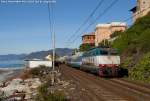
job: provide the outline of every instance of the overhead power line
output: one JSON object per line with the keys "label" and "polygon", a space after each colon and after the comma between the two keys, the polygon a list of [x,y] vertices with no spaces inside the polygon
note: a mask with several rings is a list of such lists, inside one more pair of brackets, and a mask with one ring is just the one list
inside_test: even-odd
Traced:
{"label": "overhead power line", "polygon": [[96,7],[92,12],[87,18],[79,27],[74,33],[75,34],[71,35],[72,36],[68,38],[68,43],[76,34],[76,32],[77,34],[86,23],[87,25],[87,23],[90,19],[96,12],[100,7],[103,3],[104,1],[105,0],[100,0],[100,1]]}
{"label": "overhead power line", "polygon": [[[147,7],[147,8],[134,15],[131,17],[129,17],[124,20],[122,20],[124,21],[119,23],[121,24],[130,20],[134,17],[140,14],[149,9],[150,9],[150,7]],[[72,43],[73,43],[78,39],[74,39]],[[79,34],[77,38],[80,37],[81,33],[80,36]]]}
{"label": "overhead power line", "polygon": [[100,13],[93,22],[91,22],[87,28],[85,28],[83,32],[87,30],[88,28],[89,30],[89,27],[96,23],[97,19],[98,21],[103,15],[104,17],[104,13],[105,14],[116,4],[119,0],[114,0],[103,12],[103,13]]}
{"label": "overhead power line", "polygon": [[[95,24],[95,22],[101,18],[103,15],[104,17],[104,13],[105,15],[116,3],[120,0],[115,0],[105,9],[104,10],[104,11],[97,16],[95,20],[88,25],[84,30],[83,32],[87,30],[88,28],[94,24]],[[70,43],[69,45],[75,42],[78,38],[79,37],[80,37],[82,33],[81,33],[79,34],[78,35],[78,36],[74,38],[75,39],[71,42]]]}

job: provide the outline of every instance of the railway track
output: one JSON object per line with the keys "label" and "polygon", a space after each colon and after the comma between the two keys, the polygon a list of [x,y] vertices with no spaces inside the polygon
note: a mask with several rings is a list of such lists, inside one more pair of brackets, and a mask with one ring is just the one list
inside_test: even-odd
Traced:
{"label": "railway track", "polygon": [[118,79],[124,82],[126,82],[137,85],[143,87],[147,88],[145,89],[150,89],[150,84],[147,84],[134,81],[122,78],[120,79]]}
{"label": "railway track", "polygon": [[86,78],[82,75],[79,75],[73,72],[72,73],[75,77],[76,75],[76,80],[77,78],[80,82],[84,82],[86,85],[83,86],[89,91],[89,92],[93,94],[92,96],[93,100],[91,101],[127,101],[127,100],[120,97],[116,95],[115,95],[111,92],[100,86],[96,83],[94,83],[90,81],[91,79]]}
{"label": "railway track", "polygon": [[[108,80],[97,77],[96,76],[97,80],[103,80],[103,82],[107,81],[105,82],[111,86],[107,88],[111,89],[113,92],[113,89],[115,93],[123,97],[128,98],[130,98],[127,100],[138,101],[150,101],[150,89],[148,88],[143,87],[143,86],[135,84],[128,82],[122,81],[124,80],[116,79],[108,79]],[[117,89],[111,88],[114,87],[116,88],[117,86]],[[97,83],[99,82],[97,81],[96,81]]]}
{"label": "railway track", "polygon": [[148,89],[143,89],[143,87],[139,88],[139,86],[135,87],[134,88],[132,84],[130,84],[117,82],[113,80],[108,80],[108,82],[107,83],[111,85],[109,86],[116,86],[118,88],[116,92],[115,91],[116,95],[118,92],[122,92],[121,93],[125,95],[123,96],[125,96],[132,99],[134,101],[150,101],[150,93],[147,92],[149,92]]}
{"label": "railway track", "polygon": [[149,101],[150,97],[150,90],[147,88],[140,85],[137,85],[132,83],[117,79],[111,79],[107,80],[84,72],[74,69],[64,65],[62,65],[62,70],[65,74],[66,76],[70,76],[70,79],[73,79],[77,81],[81,84],[81,86],[86,88],[88,92],[87,96],[91,99],[91,100],[88,101]]}
{"label": "railway track", "polygon": [[139,85],[126,81],[119,79],[111,79],[110,81],[117,83],[124,86],[128,87],[132,89],[134,89],[140,92],[142,92],[147,95],[150,96],[150,88],[143,86]]}
{"label": "railway track", "polygon": [[[91,100],[92,101],[97,101],[102,100],[98,94],[92,89],[89,89],[92,87],[88,86],[92,84],[86,80],[85,79],[83,84],[83,80],[80,76],[79,74],[77,79],[77,75],[72,72],[72,76],[73,74],[72,78],[75,80],[77,81],[75,82],[79,82],[79,83],[83,88],[84,86],[84,90],[85,89],[91,93],[87,93],[87,94]],[[84,85],[87,84],[89,85]]]}

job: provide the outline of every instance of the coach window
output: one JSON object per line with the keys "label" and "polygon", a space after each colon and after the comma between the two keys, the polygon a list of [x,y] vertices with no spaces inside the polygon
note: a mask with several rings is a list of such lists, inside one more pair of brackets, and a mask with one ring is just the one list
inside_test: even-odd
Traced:
{"label": "coach window", "polygon": [[97,55],[99,55],[99,51],[97,49],[96,54]]}

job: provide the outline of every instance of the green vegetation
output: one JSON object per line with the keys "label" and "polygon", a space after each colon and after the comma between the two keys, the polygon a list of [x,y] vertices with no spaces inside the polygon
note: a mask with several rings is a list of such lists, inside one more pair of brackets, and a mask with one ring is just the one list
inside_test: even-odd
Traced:
{"label": "green vegetation", "polygon": [[132,60],[132,57],[127,57],[123,62],[122,64],[121,62],[121,67],[127,68],[131,67],[129,65]]}
{"label": "green vegetation", "polygon": [[130,74],[131,78],[137,80],[141,80],[146,82],[150,82],[150,52],[146,54],[145,55],[142,59],[141,59],[139,63],[138,63],[131,69]]}
{"label": "green vegetation", "polygon": [[111,38],[114,38],[119,36],[123,33],[121,31],[117,31],[110,35]]}
{"label": "green vegetation", "polygon": [[44,77],[45,79],[45,75],[49,73],[50,72],[52,68],[47,67],[43,65],[42,67],[42,65],[40,66],[39,67],[26,70],[22,70],[24,71],[20,72],[19,77],[24,80],[30,78],[35,78],[35,77],[39,78],[43,80]]}
{"label": "green vegetation", "polygon": [[66,101],[64,94],[61,92],[56,92],[56,91],[54,92],[50,92],[48,83],[46,83],[42,85],[38,88],[38,95],[36,97],[36,101]]}
{"label": "green vegetation", "polygon": [[132,53],[139,51],[145,52],[149,51],[150,47],[150,39],[149,41],[150,37],[150,14],[148,14],[148,15],[140,19],[138,19],[136,23],[130,28],[125,32],[120,35],[119,38],[114,41],[113,47],[120,49],[120,52],[122,52],[126,50],[130,50],[127,52]]}
{"label": "green vegetation", "polygon": [[39,66],[41,67],[31,69],[29,72],[30,75],[31,73],[32,77],[36,77],[40,78],[43,83],[39,88],[38,86],[38,93],[35,97],[35,101],[66,101],[64,93],[56,90],[57,89],[53,90],[52,91],[53,87],[51,85],[51,76],[50,78],[51,74],[50,76],[49,73],[51,70],[51,68],[44,66]]}
{"label": "green vegetation", "polygon": [[[149,72],[147,71],[150,71],[149,63],[150,59],[149,60],[150,54],[149,55],[150,49],[150,12],[148,15],[144,17],[137,20],[134,25],[125,32],[121,33],[118,37],[114,42],[112,46],[115,48],[119,49],[119,51],[122,57],[122,63],[124,67],[129,69],[130,74],[130,78],[137,80],[140,80],[150,82],[150,75],[148,75]],[[146,74],[149,77],[145,77]]]}
{"label": "green vegetation", "polygon": [[44,74],[48,74],[51,70],[51,68],[44,66],[40,65],[42,66],[37,67],[39,68],[34,68],[30,70],[30,74],[34,77],[42,77],[46,75]]}
{"label": "green vegetation", "polygon": [[111,42],[110,42],[107,40],[103,40],[100,44],[99,42],[99,46],[102,47],[111,47]]}
{"label": "green vegetation", "polygon": [[79,49],[81,52],[88,51],[90,49],[96,47],[94,45],[86,44],[81,44]]}

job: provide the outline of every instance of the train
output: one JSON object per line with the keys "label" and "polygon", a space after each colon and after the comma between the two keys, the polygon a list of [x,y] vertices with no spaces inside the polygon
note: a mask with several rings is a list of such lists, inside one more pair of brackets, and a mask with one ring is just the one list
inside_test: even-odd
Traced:
{"label": "train", "polygon": [[66,60],[66,64],[74,68],[79,69],[80,69],[80,68],[82,64],[83,53],[81,52],[76,53],[75,55],[69,56]]}
{"label": "train", "polygon": [[79,53],[76,55],[72,56],[71,55],[67,61],[67,65],[71,66],[71,67],[79,69],[83,71],[89,72],[97,75],[101,77],[117,77],[128,76],[128,70],[120,67],[120,56],[118,55],[118,51],[117,49],[107,48],[95,47],[97,48],[93,48],[83,53]]}

